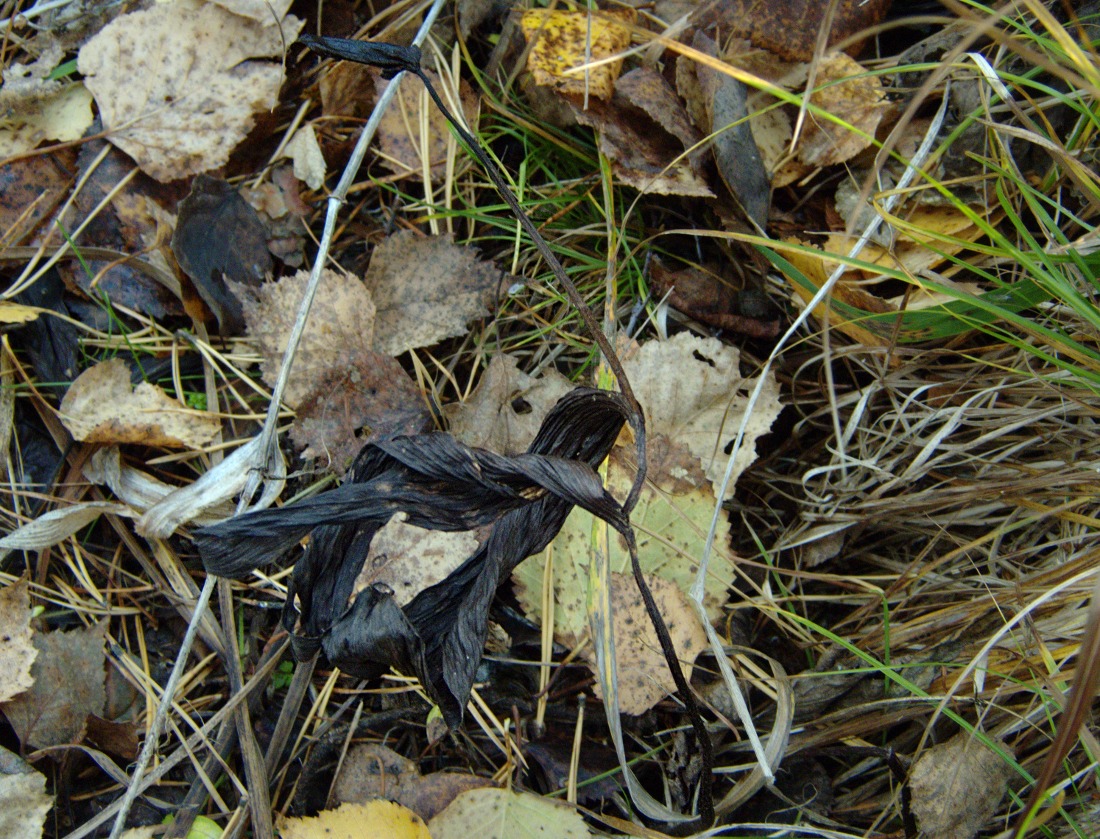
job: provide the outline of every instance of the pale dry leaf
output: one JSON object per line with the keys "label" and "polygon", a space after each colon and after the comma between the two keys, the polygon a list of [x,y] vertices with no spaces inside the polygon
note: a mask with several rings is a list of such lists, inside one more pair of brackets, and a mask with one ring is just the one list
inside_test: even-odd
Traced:
{"label": "pale dry leaf", "polygon": [[[652,434],[662,434],[688,449],[703,465],[704,472],[717,492],[726,468],[728,448],[735,436],[749,395],[757,380],[744,377],[739,370],[740,356],[737,348],[726,346],[714,338],[699,338],[685,332],[664,341],[649,341],[623,363],[636,395],[646,412],[648,428]],[[779,387],[773,375],[769,374],[748,424],[727,491],[727,499],[732,491],[738,475],[756,459],[755,441],[769,430],[782,408],[779,398]]]}
{"label": "pale dry leaf", "polygon": [[[316,388],[322,377],[349,353],[370,350],[375,333],[375,303],[364,282],[349,274],[326,269],[322,273],[318,288],[286,388],[284,402],[294,408]],[[264,381],[272,386],[277,380],[291,330],[309,278],[309,271],[299,271],[292,277],[287,277],[273,283],[266,283],[253,293],[233,284],[230,288],[241,297],[249,337],[256,342],[262,355],[261,370]]]}
{"label": "pale dry leaf", "polygon": [[25,691],[33,685],[31,670],[38,653],[32,643],[32,632],[30,621],[32,613],[29,596],[29,585],[25,578],[0,589],[0,702],[4,702]]}
{"label": "pale dry leaf", "polygon": [[35,307],[19,304],[6,300],[0,302],[0,324],[13,324],[26,323],[37,319],[42,310]]}
{"label": "pale dry leaf", "polygon": [[[665,660],[656,634],[633,576],[614,572],[611,579],[611,610],[619,673],[618,686],[619,709],[622,713],[637,715],[644,713],[677,689]],[[685,678],[690,680],[694,660],[707,646],[707,637],[686,594],[675,584],[658,576],[646,575],[646,580],[676,650]],[[602,698],[602,687],[597,680],[595,687],[596,696]],[[590,655],[587,660],[594,666],[594,660]]]}
{"label": "pale dry leaf", "polygon": [[799,160],[811,166],[827,166],[848,160],[871,145],[878,125],[886,111],[885,90],[879,77],[868,73],[862,66],[844,53],[835,52],[825,55],[819,65],[811,100],[813,105],[841,119],[846,125],[841,125],[819,116],[808,115],[807,123],[796,150]]}
{"label": "pale dry leaf", "polygon": [[[423,175],[425,154],[432,177],[440,177],[446,173],[446,160],[451,133],[446,118],[430,99],[422,82],[410,74],[405,74],[400,79],[397,97],[383,113],[377,132],[377,140],[383,163],[395,173],[419,178]],[[460,81],[457,95],[462,107],[462,114],[458,116],[469,126],[476,124],[479,102],[466,81]],[[376,97],[380,96],[391,81],[376,75],[374,79]],[[438,91],[443,84],[439,75],[430,69],[424,69],[425,73]]]}
{"label": "pale dry leaf", "polygon": [[0,90],[0,159],[22,154],[35,148],[44,141],[70,142],[80,138],[93,120],[92,96],[83,83],[42,80],[37,80],[31,89],[9,90],[8,82]]}
{"label": "pale dry leaf", "polygon": [[431,345],[443,339],[465,334],[469,321],[489,315],[491,306],[509,283],[509,277],[491,263],[482,261],[473,248],[453,244],[449,236],[421,236],[409,231],[400,231],[386,239],[375,248],[364,282],[370,291],[377,309],[373,348],[394,357],[410,349]]}
{"label": "pale dry leaf", "polygon": [[1008,760],[981,743],[969,732],[961,731],[945,743],[934,746],[923,753],[910,771],[910,786],[912,793],[912,809],[923,835],[940,839],[971,839],[982,829],[988,827],[1006,791],[1007,780],[1012,774]]}
{"label": "pale dry leaf", "polygon": [[53,797],[46,792],[46,778],[21,758],[0,746],[0,803],[0,835],[12,839],[37,839],[42,836],[46,817],[53,804]]}
{"label": "pale dry leaf", "polygon": [[285,13],[291,1],[235,3],[239,11],[247,6],[248,16],[204,0],[174,0],[117,17],[81,48],[77,64],[99,107],[101,119],[111,142],[131,156],[146,173],[161,181],[176,180],[221,166],[254,125],[255,115],[273,108],[285,75],[282,64],[276,60],[297,35],[303,22]]}
{"label": "pale dry leaf", "polygon": [[345,803],[334,809],[321,811],[316,817],[281,818],[277,825],[281,839],[359,839],[364,836],[377,836],[392,839],[433,839],[423,821],[415,813],[400,805],[380,798],[363,803]]}
{"label": "pale dry leaf", "polygon": [[432,839],[533,839],[549,836],[559,839],[587,839],[592,835],[583,819],[572,807],[557,801],[530,793],[496,789],[476,789],[461,794],[440,814],[431,820],[429,827]]}
{"label": "pale dry leaf", "polygon": [[95,443],[133,443],[151,446],[200,449],[216,435],[222,426],[218,419],[203,412],[186,408],[167,396],[161,389],[147,382],[132,386],[129,366],[121,359],[112,359],[87,369],[75,380],[62,400],[59,413],[61,421],[76,440]]}
{"label": "pale dry leaf", "polygon": [[35,635],[33,643],[39,654],[32,667],[33,687],[0,706],[24,747],[42,748],[74,743],[80,735],[89,714],[102,715],[106,701],[105,678],[105,642],[107,622],[102,620],[97,626]]}
{"label": "pale dry leaf", "polygon": [[[253,437],[214,467],[192,482],[175,490],[146,511],[137,522],[137,532],[150,537],[167,539],[179,526],[195,519],[206,510],[216,510],[219,505],[232,498],[244,488],[250,471],[255,465],[260,446],[260,437]],[[253,505],[253,509],[263,509],[273,504],[281,493],[285,483],[286,469],[280,451],[278,463],[273,473],[266,473],[262,497]]]}
{"label": "pale dry leaf", "polygon": [[464,402],[447,407],[449,433],[462,443],[508,455],[518,454],[527,450],[551,407],[575,386],[570,381],[553,369],[546,370],[535,378],[521,371],[515,357],[506,354],[494,356],[484,372],[474,393]]}
{"label": "pale dry leaf", "polygon": [[476,551],[480,543],[472,533],[464,531],[450,532],[428,530],[407,524],[407,514],[399,513],[391,518],[377,533],[371,543],[369,555],[354,584],[353,595],[376,583],[385,584],[392,588],[397,605],[404,606],[425,589],[442,581]]}
{"label": "pale dry leaf", "polygon": [[[616,9],[593,14],[585,11],[537,10],[526,11],[520,20],[524,35],[531,46],[527,58],[527,68],[538,85],[553,87],[562,93],[584,95],[586,91],[593,97],[604,100],[610,99],[622,65],[622,59],[606,60],[628,48],[631,38],[629,26],[633,23],[636,15],[633,9]],[[587,73],[576,70],[589,62],[605,62],[588,69]]]}
{"label": "pale dry leaf", "polygon": [[284,149],[282,157],[292,159],[294,176],[314,190],[319,190],[324,183],[327,170],[323,154],[312,125],[306,124],[298,129]]}

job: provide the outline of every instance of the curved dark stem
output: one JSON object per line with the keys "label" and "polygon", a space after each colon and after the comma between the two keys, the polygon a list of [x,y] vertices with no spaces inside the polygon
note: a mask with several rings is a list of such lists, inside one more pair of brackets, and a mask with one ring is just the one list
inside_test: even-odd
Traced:
{"label": "curved dark stem", "polygon": [[548,265],[599,348],[616,378],[620,389],[630,406],[629,423],[634,431],[638,462],[638,471],[623,507],[628,516],[636,505],[646,476],[646,439],[644,415],[631,387],[627,376],[608,338],[599,325],[594,314],[568,276],[560,262],[524,211],[495,163],[472,135],[463,128],[446,107],[423,70],[418,66],[412,71],[419,77],[432,99],[459,136],[482,165],[500,196],[505,201]]}

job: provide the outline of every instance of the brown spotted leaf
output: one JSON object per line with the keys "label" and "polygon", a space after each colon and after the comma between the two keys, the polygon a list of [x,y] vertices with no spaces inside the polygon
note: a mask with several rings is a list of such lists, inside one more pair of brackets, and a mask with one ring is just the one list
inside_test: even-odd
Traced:
{"label": "brown spotted leaf", "polygon": [[31,612],[27,580],[23,579],[0,589],[0,702],[4,702],[25,691],[33,685],[31,670],[38,653],[32,642],[32,631],[30,625]]}
{"label": "brown spotted leaf", "polygon": [[104,621],[94,627],[75,629],[68,632],[57,631],[35,636],[34,644],[39,653],[32,668],[33,687],[3,704],[2,709],[24,747],[42,748],[76,742],[82,734],[87,715],[103,713],[106,700],[105,681],[105,638],[108,624]]}
{"label": "brown spotted leaf", "polygon": [[188,408],[168,396],[158,387],[147,382],[132,386],[129,366],[122,359],[112,359],[98,364],[82,373],[71,385],[60,405],[60,419],[76,440],[94,443],[131,443],[153,446],[198,449],[210,441],[221,428],[220,420],[209,414]]}
{"label": "brown spotted leaf", "polygon": [[253,126],[256,114],[273,108],[284,77],[283,65],[277,60],[286,46],[293,42],[303,22],[285,14],[291,0],[277,0],[272,4],[258,0],[236,3],[238,13],[202,0],[176,0],[118,16],[80,49],[77,65],[96,101],[111,142],[135,159],[144,171],[161,181],[176,180],[221,166]]}
{"label": "brown spotted leaf", "polygon": [[[287,404],[295,408],[314,392],[325,376],[338,366],[339,360],[365,353],[369,357],[374,331],[374,303],[363,282],[352,275],[326,269],[322,273],[306,327],[298,350],[284,397]],[[293,276],[263,285],[253,293],[235,283],[229,286],[241,298],[249,335],[257,344],[262,355],[261,368],[264,381],[273,386],[278,376],[291,330],[309,278],[309,271],[300,271]]]}
{"label": "brown spotted leaf", "polygon": [[434,344],[443,339],[465,334],[469,321],[488,315],[501,290],[507,287],[508,277],[497,267],[481,260],[474,249],[454,244],[449,236],[421,236],[409,231],[401,231],[387,238],[376,247],[364,280],[377,308],[374,336],[374,349],[394,357],[410,349]]}

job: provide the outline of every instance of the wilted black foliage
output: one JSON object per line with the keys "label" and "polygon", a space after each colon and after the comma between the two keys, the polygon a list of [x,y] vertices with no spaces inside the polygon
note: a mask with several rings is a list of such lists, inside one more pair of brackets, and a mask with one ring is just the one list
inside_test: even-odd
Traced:
{"label": "wilted black foliage", "polygon": [[[296,657],[303,660],[322,650],[330,662],[351,674],[368,678],[392,666],[418,677],[453,728],[460,722],[485,642],[489,606],[495,592],[521,560],[542,550],[557,534],[574,505],[580,505],[625,534],[630,526],[621,506],[604,489],[594,468],[606,457],[627,418],[629,407],[620,395],[579,387],[556,403],[527,452],[512,458],[466,446],[443,433],[399,437],[366,445],[343,486],[286,507],[256,512],[198,531],[195,539],[208,573],[238,578],[276,557],[312,531],[311,543],[295,566],[283,619],[293,638]],[[491,530],[475,553],[444,581],[423,591],[402,610],[386,585],[376,585],[359,593],[349,608],[353,587],[377,531],[396,513],[405,512],[409,524],[430,530],[461,531],[488,525]]]}

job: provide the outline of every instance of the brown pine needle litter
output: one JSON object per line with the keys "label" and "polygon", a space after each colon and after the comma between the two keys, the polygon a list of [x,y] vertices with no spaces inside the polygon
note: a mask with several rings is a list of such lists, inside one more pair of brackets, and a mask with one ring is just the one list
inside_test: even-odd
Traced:
{"label": "brown pine needle litter", "polygon": [[[22,114],[28,102],[69,102],[64,124],[0,116],[0,475],[1,736],[13,828],[73,839],[171,820],[165,835],[308,835],[301,819],[335,813],[352,787],[390,800],[438,839],[463,807],[557,824],[570,835],[1089,837],[1100,834],[1096,708],[1100,614],[1100,244],[1100,56],[1095,4],[922,5],[919,17],[884,3],[832,2],[796,21],[754,16],[753,4],[531,4],[511,11],[420,0],[335,9],[383,73],[307,55],[285,2],[252,17],[203,0],[185,2],[257,39],[234,65],[282,83],[277,100],[232,114],[232,135],[260,126],[221,163],[196,150],[174,185],[162,176],[191,136],[126,156],[109,142],[128,126],[91,124],[97,72],[62,63],[107,30],[5,5],[3,114]],[[277,381],[285,335],[263,340],[247,305],[232,336],[172,252],[177,208],[192,188],[192,166],[210,170],[264,222],[276,280],[312,269],[325,313],[325,277],[355,284],[355,337],[313,314],[305,321],[292,399]],[[461,292],[475,314],[381,363],[374,305],[400,330],[402,290],[370,297],[369,282],[454,282],[439,264],[414,281],[370,262],[379,244],[425,240],[486,274]],[[719,342],[740,375],[706,459],[687,442],[697,425],[655,430],[655,412],[625,379],[649,342],[686,346],[668,377],[694,382],[691,364],[715,370]],[[610,604],[622,602],[635,539],[638,578],[659,595],[665,635],[615,623]],[[749,140],[772,194],[764,225],[728,163]],[[395,531],[385,555],[370,544],[393,510],[475,541],[450,543]],[[477,643],[450,643],[425,604],[457,604]],[[435,93],[401,88],[387,121],[382,77],[422,68]],[[586,400],[611,412],[593,454],[572,411]],[[634,647],[667,643],[673,671],[642,670]],[[576,501],[616,527],[570,526],[551,540]],[[741,424],[762,423],[765,387],[779,394],[768,431],[740,440]],[[355,624],[373,597],[395,623]],[[544,564],[536,574],[511,574],[531,544]],[[439,106],[463,122],[473,138],[440,126]],[[549,411],[553,443],[528,446]],[[173,91],[155,117],[172,126],[178,115]],[[308,416],[311,459],[293,444]],[[482,556],[507,557],[499,572],[480,573]],[[97,399],[93,382],[111,379],[114,397]],[[351,151],[368,120],[379,135]],[[416,60],[403,48],[424,27]],[[233,275],[232,294],[258,294]],[[618,702],[646,708],[620,719]],[[362,462],[340,458],[369,443]]]}

